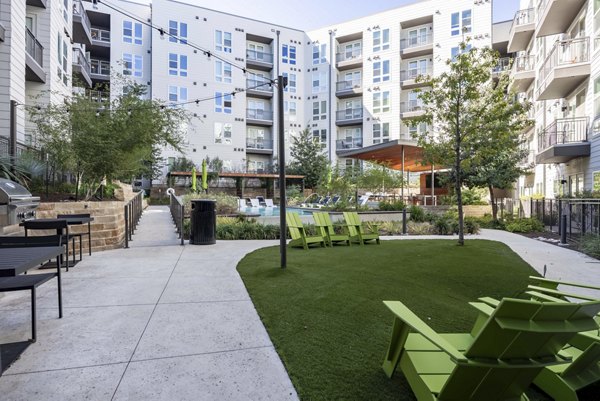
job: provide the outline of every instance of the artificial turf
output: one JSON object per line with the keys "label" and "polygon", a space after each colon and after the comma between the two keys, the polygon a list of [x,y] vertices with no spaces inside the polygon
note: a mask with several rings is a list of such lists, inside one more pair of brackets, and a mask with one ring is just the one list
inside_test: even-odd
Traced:
{"label": "artificial turf", "polygon": [[[469,240],[463,248],[450,240],[412,240],[408,241],[384,241],[378,245],[309,249],[288,249],[288,262],[286,271],[279,268],[279,247],[261,249],[248,255],[238,264],[238,270],[301,399],[314,401],[355,400],[416,400],[400,371],[390,381],[380,369],[391,334],[392,315],[383,304],[382,300],[401,300],[438,332],[469,332],[477,314],[467,303],[485,295],[497,298],[520,295],[528,284],[528,276],[537,274],[532,268],[504,244],[482,240]],[[528,393],[532,400],[550,400],[534,390]]]}

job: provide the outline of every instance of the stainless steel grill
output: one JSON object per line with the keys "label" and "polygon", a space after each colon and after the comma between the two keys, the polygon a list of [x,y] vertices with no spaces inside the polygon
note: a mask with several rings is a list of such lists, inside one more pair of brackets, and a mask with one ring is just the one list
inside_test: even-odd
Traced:
{"label": "stainless steel grill", "polygon": [[25,220],[35,217],[35,209],[39,206],[40,198],[34,196],[23,186],[11,180],[0,178],[0,227],[10,225],[17,224]]}

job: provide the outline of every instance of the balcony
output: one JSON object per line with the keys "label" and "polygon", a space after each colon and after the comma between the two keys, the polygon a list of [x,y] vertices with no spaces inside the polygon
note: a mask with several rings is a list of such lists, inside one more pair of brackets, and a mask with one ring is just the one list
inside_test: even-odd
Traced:
{"label": "balcony", "polygon": [[522,56],[517,56],[514,60],[512,68],[512,75],[513,79],[511,86],[518,92],[525,92],[529,87],[535,78],[535,73],[534,66],[535,60],[533,56],[527,55]]}
{"label": "balcony", "polygon": [[503,57],[498,60],[498,64],[492,69],[492,75],[493,79],[499,79],[500,75],[504,72],[510,70],[512,59],[511,57]]}
{"label": "balcony", "polygon": [[344,98],[353,97],[358,95],[362,95],[363,91],[362,86],[362,80],[350,80],[346,81],[340,81],[336,83],[336,96],[341,99]]}
{"label": "balcony", "polygon": [[259,154],[273,154],[273,143],[272,139],[268,138],[254,138],[248,137],[246,140],[246,153]]}
{"label": "balcony", "polygon": [[26,5],[29,6],[44,8],[44,9],[47,8],[47,0],[26,0]]}
{"label": "balcony", "polygon": [[361,68],[363,63],[362,48],[358,48],[342,52],[336,54],[336,65],[337,69],[341,71],[356,68]]}
{"label": "balcony", "polygon": [[[73,49],[72,72],[73,76],[77,78],[81,83],[85,83],[88,87],[92,87],[91,72],[91,68],[90,63],[83,51],[78,47],[74,47]],[[74,85],[76,80],[74,78]]]}
{"label": "balcony", "polygon": [[541,0],[536,11],[538,20],[537,25],[536,37],[541,37],[555,34],[564,33],[570,26],[581,9],[586,4],[586,0]]}
{"label": "balcony", "polygon": [[273,54],[264,52],[247,49],[246,52],[246,65],[247,67],[265,71],[271,71],[273,68],[273,61],[274,59]]}
{"label": "balcony", "polygon": [[405,102],[401,102],[400,107],[401,105],[401,119],[409,119],[418,117],[424,115],[424,107],[421,100],[410,100]]}
{"label": "balcony", "polygon": [[43,68],[43,57],[44,48],[29,29],[25,27],[26,33],[26,72],[25,77],[27,81],[46,83],[46,74]]}
{"label": "balcony", "polygon": [[262,126],[273,126],[273,112],[269,110],[259,109],[252,109],[250,108],[246,110],[246,119],[247,124]]}
{"label": "balcony", "polygon": [[91,23],[88,16],[86,11],[82,4],[81,0],[74,0],[73,5],[73,38],[74,42],[85,44],[87,46],[92,46]]}
{"label": "balcony", "polygon": [[363,120],[363,111],[362,107],[358,108],[339,110],[336,113],[336,126],[346,126],[362,124]]}
{"label": "balcony", "polygon": [[336,152],[343,152],[349,150],[362,148],[363,146],[363,139],[364,138],[360,137],[353,138],[355,137],[351,138],[347,138],[341,139],[336,140]]}
{"label": "balcony", "polygon": [[535,30],[535,11],[534,7],[529,9],[517,11],[513,20],[509,34],[508,53],[512,53],[526,49],[532,37]]}
{"label": "balcony", "polygon": [[89,89],[85,91],[85,95],[92,101],[99,102],[97,103],[102,103],[109,102],[110,100],[110,94],[108,91],[90,90]]}
{"label": "balcony", "polygon": [[427,65],[427,68],[419,68],[415,69],[403,70],[400,72],[400,76],[401,82],[400,84],[402,89],[409,89],[426,86],[428,85],[428,78],[432,73],[432,67]]}
{"label": "balcony", "polygon": [[551,99],[564,98],[580,84],[590,76],[589,37],[585,37],[563,41],[557,41],[550,53],[547,57],[539,73],[538,82],[537,100],[546,100]]}
{"label": "balcony", "polygon": [[407,38],[401,40],[401,57],[406,58],[417,57],[434,53],[433,52],[433,34],[421,34],[413,37]]}
{"label": "balcony", "polygon": [[110,81],[110,62],[104,60],[92,59],[90,61],[90,76],[92,80],[105,81]]}
{"label": "balcony", "polygon": [[546,128],[538,137],[538,153],[536,157],[536,163],[541,164],[565,163],[575,158],[590,156],[590,144],[588,141],[588,117],[573,118],[558,119]]}
{"label": "balcony", "polygon": [[268,99],[273,97],[273,87],[270,82],[265,80],[259,79],[246,79],[246,92],[247,96]]}

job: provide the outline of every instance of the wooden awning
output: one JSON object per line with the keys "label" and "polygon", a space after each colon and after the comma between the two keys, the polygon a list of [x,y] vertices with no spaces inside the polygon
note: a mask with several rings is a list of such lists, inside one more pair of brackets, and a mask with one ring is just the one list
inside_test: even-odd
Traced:
{"label": "wooden awning", "polygon": [[413,172],[420,172],[431,171],[432,166],[423,162],[423,149],[417,145],[414,141],[404,140],[394,140],[385,143],[373,145],[368,147],[339,152],[337,157],[346,158],[350,158],[385,164],[394,169],[398,170],[402,170],[402,160],[404,154],[404,171]]}

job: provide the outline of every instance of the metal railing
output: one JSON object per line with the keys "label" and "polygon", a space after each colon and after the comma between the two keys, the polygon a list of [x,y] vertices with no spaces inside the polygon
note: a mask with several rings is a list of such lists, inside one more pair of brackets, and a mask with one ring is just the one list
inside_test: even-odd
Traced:
{"label": "metal railing", "polygon": [[355,149],[362,148],[363,144],[363,138],[361,137],[359,138],[352,138],[340,139],[336,140],[336,149],[338,150],[342,150]]}
{"label": "metal railing", "polygon": [[43,67],[43,52],[44,48],[36,38],[34,34],[28,29],[30,28],[25,27],[26,31],[26,51],[37,63],[41,67]]}
{"label": "metal railing", "polygon": [[408,80],[413,80],[421,76],[427,76],[431,74],[432,72],[432,67],[428,65],[425,69],[421,68],[402,70],[400,73],[400,79],[401,81]]}
{"label": "metal railing", "polygon": [[85,95],[92,101],[99,102],[97,103],[108,102],[110,99],[110,94],[108,91],[90,90],[86,90]]}
{"label": "metal railing", "polygon": [[403,50],[421,46],[428,45],[433,43],[433,35],[429,33],[427,34],[420,34],[416,36],[402,39],[401,42],[401,49]]}
{"label": "metal railing", "polygon": [[362,80],[354,80],[340,81],[336,83],[336,91],[338,92],[354,90],[363,88],[362,87]]}
{"label": "metal railing", "polygon": [[535,60],[533,56],[529,55],[523,56],[518,56],[514,59],[513,66],[513,73],[532,71],[534,70]]}
{"label": "metal railing", "polygon": [[363,109],[361,108],[354,108],[352,109],[338,110],[336,113],[336,120],[339,121],[351,120],[358,119],[362,119],[363,115]]}
{"label": "metal railing", "polygon": [[249,149],[259,149],[272,150],[273,148],[273,142],[271,139],[255,138],[247,138],[246,141],[246,148]]}
{"label": "metal railing", "polygon": [[106,76],[110,76],[110,62],[104,60],[92,59],[90,61],[90,72],[93,74]]}
{"label": "metal railing", "polygon": [[175,195],[174,193],[170,193],[170,204],[169,206],[172,218],[174,223],[182,245],[184,245],[184,225],[185,211],[185,207],[180,198]]}
{"label": "metal railing", "polygon": [[498,60],[498,64],[493,68],[492,72],[497,74],[498,73],[509,70],[511,67],[511,62],[512,58],[510,57],[503,57]]}
{"label": "metal railing", "polygon": [[271,64],[273,64],[274,57],[272,53],[268,53],[260,51],[253,50],[247,49],[246,51],[246,55],[247,61],[254,61],[266,63]]}
{"label": "metal railing", "polygon": [[[539,72],[539,82],[543,83],[553,69],[558,66],[567,65],[590,61],[589,56],[589,37],[584,37],[556,42],[551,50]],[[546,85],[540,85],[540,89],[545,86]]]}
{"label": "metal railing", "polygon": [[400,107],[401,105],[401,113],[414,112],[421,111],[424,109],[423,104],[421,100],[408,100],[410,101],[401,102]]}
{"label": "metal railing", "polygon": [[246,89],[263,92],[271,93],[273,92],[273,88],[269,81],[266,80],[248,79],[246,81]]}
{"label": "metal railing", "polygon": [[513,26],[517,26],[529,24],[535,22],[535,10],[534,8],[530,8],[528,9],[520,10],[516,12],[514,17],[513,20]]}
{"label": "metal railing", "polygon": [[90,32],[91,34],[91,23],[84,7],[81,0],[74,0],[73,5],[73,14],[80,17],[85,30]]}
{"label": "metal railing", "polygon": [[124,207],[125,229],[125,248],[129,248],[129,242],[132,241],[132,237],[135,232],[143,211],[143,201],[144,191],[139,191],[141,192],[136,193],[134,197],[126,203]]}
{"label": "metal railing", "polygon": [[272,121],[273,119],[273,112],[269,110],[257,109],[248,108],[246,111],[246,117],[249,119],[259,120],[266,121]]}
{"label": "metal railing", "polygon": [[74,47],[73,50],[73,64],[79,65],[82,69],[86,71],[88,75],[91,73],[91,68],[90,63],[82,49],[78,47]]}
{"label": "metal railing", "polygon": [[581,142],[586,142],[588,139],[588,125],[589,121],[588,117],[579,117],[577,118],[571,118],[557,119],[540,133],[538,137],[538,152],[540,152],[558,144],[563,144]]}
{"label": "metal railing", "polygon": [[338,63],[346,61],[357,60],[362,59],[362,48],[357,48],[359,49],[353,49],[350,51],[346,51],[338,53],[336,53],[336,62]]}
{"label": "metal railing", "polygon": [[104,29],[98,28],[91,28],[90,31],[92,39],[93,40],[110,43],[110,31]]}

